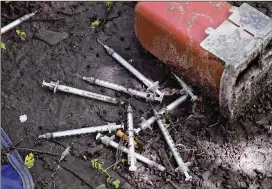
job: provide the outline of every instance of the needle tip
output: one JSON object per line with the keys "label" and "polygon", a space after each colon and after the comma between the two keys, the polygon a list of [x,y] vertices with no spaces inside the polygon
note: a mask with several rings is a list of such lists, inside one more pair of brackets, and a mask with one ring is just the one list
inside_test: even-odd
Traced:
{"label": "needle tip", "polygon": [[105,46],[98,38],[97,41],[98,42],[102,45]]}

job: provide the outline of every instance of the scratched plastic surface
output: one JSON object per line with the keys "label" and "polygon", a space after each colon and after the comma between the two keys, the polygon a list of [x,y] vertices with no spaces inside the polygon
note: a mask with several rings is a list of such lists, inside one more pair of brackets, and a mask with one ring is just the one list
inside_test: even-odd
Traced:
{"label": "scratched plastic surface", "polygon": [[231,5],[225,2],[139,2],[136,7],[135,22],[135,28],[137,36],[143,46],[154,55],[165,63],[173,66],[184,78],[189,83],[196,84],[200,84],[214,95],[218,97],[219,93],[220,81],[224,68],[224,63],[213,55],[200,47],[200,43],[208,36],[204,31],[209,27],[216,28],[226,20],[231,14],[230,9]]}

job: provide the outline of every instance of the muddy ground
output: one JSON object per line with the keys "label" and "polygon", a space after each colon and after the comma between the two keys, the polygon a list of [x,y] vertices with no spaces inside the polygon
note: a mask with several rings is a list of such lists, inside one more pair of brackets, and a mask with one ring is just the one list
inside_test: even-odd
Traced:
{"label": "muddy ground", "polygon": [[[115,2],[111,12],[106,15],[107,9],[104,2],[1,2],[1,22],[2,26],[23,15],[39,9],[39,13],[32,19],[16,28],[26,32],[26,40],[22,42],[13,29],[2,36],[2,40],[6,45],[6,50],[1,51],[2,77],[1,87],[2,108],[1,120],[3,129],[7,132],[23,158],[30,152],[34,152],[36,160],[34,165],[30,170],[37,188],[63,189],[96,188],[107,183],[107,177],[91,166],[90,159],[97,158],[104,163],[102,167],[106,168],[127,157],[118,155],[115,149],[108,147],[104,147],[99,151],[99,143],[95,141],[95,134],[60,138],[52,140],[37,140],[38,135],[48,132],[105,124],[109,122],[120,122],[126,120],[126,113],[123,107],[113,105],[60,92],[54,93],[46,87],[42,87],[42,81],[59,81],[63,84],[104,94],[130,100],[134,110],[135,125],[140,122],[139,117],[144,114],[146,118],[151,114],[149,105],[142,100],[132,99],[125,95],[121,95],[110,90],[86,83],[74,74],[92,76],[134,88],[141,89],[142,85],[126,70],[111,58],[97,42],[96,37],[105,42],[126,59],[132,61],[132,65],[145,75],[166,85],[173,87],[179,86],[169,77],[169,69],[164,66],[154,57],[142,49],[134,33],[134,14],[135,2]],[[272,86],[267,86],[252,106],[247,107],[247,112],[234,123],[230,123],[221,118],[215,101],[205,98],[193,105],[188,102],[178,107],[170,117],[171,126],[170,132],[176,142],[183,159],[192,163],[190,171],[194,181],[186,183],[183,175],[174,172],[162,173],[139,163],[139,169],[135,174],[129,173],[127,163],[118,163],[115,169],[111,168],[107,172],[115,179],[120,179],[120,188],[236,188],[265,189],[272,188],[272,142],[271,133],[268,129],[272,124]],[[138,152],[159,163],[164,164],[161,151],[165,151],[174,168],[176,164],[159,131],[155,125],[153,132],[143,132],[138,139]],[[51,46],[36,38],[34,34],[44,29],[59,32],[67,32],[69,37],[63,40],[58,45]],[[271,17],[272,13],[271,3],[265,2],[250,2],[250,4]],[[61,167],[56,171],[58,159],[67,146],[71,146],[71,153],[60,163]],[[98,28],[91,29],[89,24],[98,18],[103,22]],[[28,120],[22,124],[19,119],[19,115],[27,115]],[[174,96],[164,99],[166,105],[178,96]],[[27,149],[34,149],[42,152],[35,152]],[[44,152],[54,153],[49,155]]]}

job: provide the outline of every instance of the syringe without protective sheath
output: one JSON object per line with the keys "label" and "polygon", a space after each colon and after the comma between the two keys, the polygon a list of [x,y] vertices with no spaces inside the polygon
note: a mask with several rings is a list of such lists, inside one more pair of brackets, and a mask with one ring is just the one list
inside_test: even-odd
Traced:
{"label": "syringe without protective sheath", "polygon": [[124,125],[122,124],[116,125],[115,123],[111,123],[107,125],[97,126],[83,128],[70,130],[62,131],[55,132],[43,134],[44,135],[39,135],[39,138],[45,138],[49,139],[50,138],[54,138],[68,136],[84,134],[90,133],[103,132],[107,131],[109,132],[114,131],[118,129],[124,129]]}
{"label": "syringe without protective sheath", "polygon": [[55,82],[52,82],[48,83],[44,81],[43,80],[42,86],[46,86],[50,89],[54,91],[54,93],[58,90],[69,93],[82,96],[89,98],[90,98],[102,101],[107,102],[114,104],[124,104],[124,102],[122,101],[117,100],[117,99],[112,97],[99,94],[83,90],[67,86],[63,85],[59,85],[59,81]]}
{"label": "syringe without protective sheath", "polygon": [[186,178],[185,180],[188,181],[192,179],[192,175],[191,177],[188,172],[188,167],[190,164],[190,162],[186,162],[186,164],[181,157],[179,152],[177,148],[176,147],[175,143],[172,138],[169,132],[163,123],[162,119],[158,113],[155,109],[153,109],[156,120],[161,131],[162,132],[165,139],[176,161],[178,165],[178,167],[174,170],[184,173],[184,174]]}
{"label": "syringe without protective sheath", "polygon": [[5,33],[13,28],[17,26],[23,22],[29,19],[34,16],[37,12],[36,10],[35,12],[25,15],[21,17],[7,25],[2,28],[1,29],[1,35]]}
{"label": "syringe without protective sheath", "polygon": [[111,48],[104,44],[98,40],[97,40],[106,50],[110,56],[111,56],[115,59],[127,69],[135,76],[141,81],[142,81],[145,86],[152,90],[154,90],[154,92],[162,98],[163,98],[164,95],[165,94],[158,90],[158,83],[152,81],[147,78],[141,73],[131,65],[117,53]]}
{"label": "syringe without protective sheath", "polygon": [[191,98],[192,101],[196,101],[198,97],[195,95],[194,95],[192,91],[189,87],[181,78],[176,75],[177,74],[172,73],[172,74],[174,77],[186,92]]}
{"label": "syringe without protective sheath", "polygon": [[94,78],[95,77],[87,77],[83,76],[82,79],[92,84],[95,84],[101,86],[118,91],[126,93],[131,95],[134,96],[138,97],[143,98],[149,101],[156,101],[161,102],[162,100],[162,98],[161,97],[157,97],[154,93],[149,93],[141,91],[135,90],[136,89],[127,88],[123,86],[108,82],[109,81],[106,81]]}
{"label": "syringe without protective sheath", "polygon": [[[104,144],[108,146],[112,146],[112,147],[116,148],[116,149],[128,154],[129,152],[128,148],[124,148],[126,147],[120,145],[114,141],[112,137],[104,136],[100,133],[98,133],[96,137],[96,139],[101,141]],[[149,159],[137,153],[135,153],[135,157],[140,161],[149,165],[149,167],[158,169],[159,170],[164,172],[166,169],[165,167]]]}
{"label": "syringe without protective sheath", "polygon": [[[167,111],[169,111],[170,112],[180,104],[184,102],[188,97],[188,95],[183,95],[177,99],[164,108],[162,109],[157,113],[162,114],[163,114]],[[134,129],[134,131],[136,134],[140,134],[138,133],[142,130],[148,129],[147,128],[151,130],[152,129],[151,126],[156,120],[155,116],[153,116],[148,119],[147,120],[142,117],[141,120],[143,121],[140,123],[140,127],[136,129]]]}
{"label": "syringe without protective sheath", "polygon": [[131,171],[135,171],[137,170],[136,161],[135,152],[134,139],[133,122],[133,112],[132,108],[129,103],[127,110],[127,117],[128,133],[129,140],[128,143],[128,151],[129,149],[128,158],[128,164],[130,165],[129,170]]}

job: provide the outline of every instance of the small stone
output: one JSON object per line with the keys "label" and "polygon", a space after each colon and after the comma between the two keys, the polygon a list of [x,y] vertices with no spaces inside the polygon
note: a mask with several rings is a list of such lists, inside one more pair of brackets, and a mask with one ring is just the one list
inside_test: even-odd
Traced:
{"label": "small stone", "polygon": [[33,35],[35,36],[33,37],[37,37],[36,38],[41,40],[42,41],[43,41],[52,46],[56,45],[61,41],[65,39],[69,36],[68,33],[64,32],[58,32],[46,30],[42,30],[37,33]]}
{"label": "small stone", "polygon": [[20,118],[19,118],[21,123],[25,122],[26,120],[27,122],[27,115],[21,115]]}

